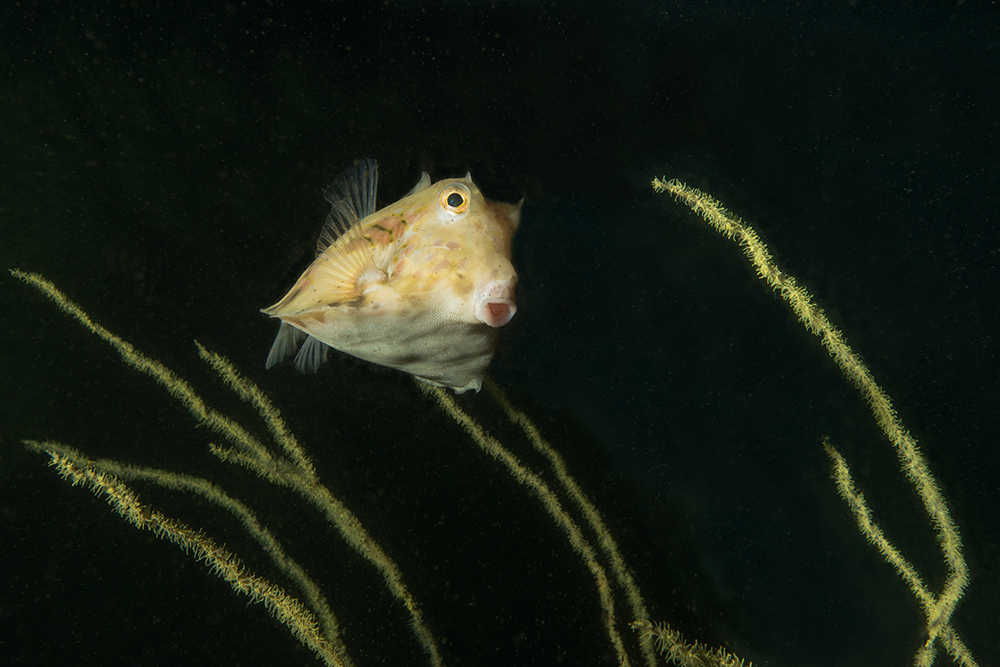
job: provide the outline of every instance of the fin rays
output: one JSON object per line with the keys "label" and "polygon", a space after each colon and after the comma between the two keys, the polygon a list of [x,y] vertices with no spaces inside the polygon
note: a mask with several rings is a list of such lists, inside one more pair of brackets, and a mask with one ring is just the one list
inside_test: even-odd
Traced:
{"label": "fin rays", "polygon": [[306,334],[286,323],[281,322],[278,333],[270,349],[264,369],[268,369],[295,353]]}
{"label": "fin rays", "polygon": [[276,317],[334,304],[354,302],[360,298],[362,286],[385,276],[376,264],[363,229],[362,220],[374,212],[377,186],[377,163],[373,160],[365,159],[356,162],[335,179],[325,191],[325,198],[332,204],[317,245],[317,256],[324,261],[317,260],[299,279],[297,285],[277,304],[263,312]]}
{"label": "fin rays", "polygon": [[317,245],[317,256],[321,255],[341,237],[347,234],[354,228],[360,229],[359,221],[375,212],[378,175],[376,162],[370,158],[357,161],[338,176],[325,190],[324,197],[331,205],[331,211],[321,232]]}
{"label": "fin rays", "polygon": [[349,301],[359,298],[358,282],[361,277],[372,271],[379,271],[372,256],[360,221],[375,212],[378,175],[376,161],[369,159],[363,159],[356,162],[337,177],[325,191],[325,197],[331,204],[331,211],[328,215],[317,245],[317,256],[326,255],[328,261],[322,265],[322,274],[314,277],[320,281],[333,283],[325,285],[328,294],[338,301]]}

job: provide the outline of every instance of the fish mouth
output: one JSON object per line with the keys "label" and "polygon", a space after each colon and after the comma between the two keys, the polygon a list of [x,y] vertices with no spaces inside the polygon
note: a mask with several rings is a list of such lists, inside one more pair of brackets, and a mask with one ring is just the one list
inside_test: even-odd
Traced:
{"label": "fish mouth", "polygon": [[497,328],[506,325],[513,317],[517,309],[514,297],[515,282],[510,280],[500,280],[491,282],[476,290],[474,297],[476,318],[491,327]]}

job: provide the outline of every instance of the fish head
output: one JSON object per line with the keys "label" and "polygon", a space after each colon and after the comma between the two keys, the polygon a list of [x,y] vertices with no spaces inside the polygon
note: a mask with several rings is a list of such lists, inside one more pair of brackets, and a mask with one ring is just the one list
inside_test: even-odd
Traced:
{"label": "fish head", "polygon": [[[447,179],[420,187],[388,209],[384,220],[372,222],[371,227],[381,228],[395,220],[405,220],[406,232],[384,253],[381,265],[387,276],[386,286],[400,294],[434,295],[439,306],[449,317],[471,323],[479,322],[495,328],[507,324],[516,312],[515,288],[518,277],[510,259],[512,240],[520,219],[520,205],[488,201],[467,173],[465,178]],[[378,232],[367,235],[377,247]]]}

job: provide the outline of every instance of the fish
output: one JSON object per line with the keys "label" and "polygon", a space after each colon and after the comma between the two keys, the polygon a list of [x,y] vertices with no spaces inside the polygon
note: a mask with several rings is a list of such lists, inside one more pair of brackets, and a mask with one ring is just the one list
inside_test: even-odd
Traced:
{"label": "fish", "polygon": [[516,273],[511,260],[512,239],[520,221],[522,200],[516,204],[488,201],[470,175],[433,182],[425,171],[411,191],[396,202],[376,211],[378,168],[374,159],[355,160],[323,193],[331,208],[317,244],[317,257],[279,301],[261,312],[282,322],[266,361],[266,369],[295,354],[295,367],[302,373],[314,373],[328,358],[330,348],[379,365],[403,371],[424,382],[459,392],[479,391],[497,345],[500,328],[509,323],[516,313]]}

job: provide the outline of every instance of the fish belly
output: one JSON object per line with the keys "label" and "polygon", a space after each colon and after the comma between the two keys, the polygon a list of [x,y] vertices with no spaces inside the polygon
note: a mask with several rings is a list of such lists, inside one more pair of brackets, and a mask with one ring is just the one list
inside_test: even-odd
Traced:
{"label": "fish belly", "polygon": [[343,306],[283,317],[285,321],[331,347],[361,359],[409,373],[430,384],[451,388],[459,393],[469,390],[479,391],[484,374],[493,356],[499,331],[480,322],[461,321],[445,308],[410,303],[405,306],[394,307],[381,303],[363,307]]}

